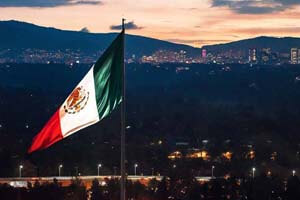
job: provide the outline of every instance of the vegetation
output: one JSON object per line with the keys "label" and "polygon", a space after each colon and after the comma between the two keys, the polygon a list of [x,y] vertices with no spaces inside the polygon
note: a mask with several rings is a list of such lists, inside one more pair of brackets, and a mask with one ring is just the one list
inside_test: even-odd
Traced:
{"label": "vegetation", "polygon": [[[198,182],[193,179],[179,175],[180,171],[177,171],[178,174],[172,177],[162,179],[161,181],[151,180],[148,185],[144,185],[138,182],[127,181],[126,192],[127,199],[138,200],[163,200],[167,199],[180,200],[244,200],[275,200],[279,199],[286,200],[298,200],[300,197],[300,179],[296,176],[291,176],[287,181],[280,179],[276,176],[268,176],[263,174],[255,178],[248,177],[242,178],[216,179],[209,182]],[[120,195],[119,190],[120,189],[118,180],[112,179],[107,180],[105,185],[101,185],[96,178],[88,191],[79,179],[75,179],[68,187],[62,187],[55,179],[52,183],[40,184],[37,181],[32,187],[29,183],[27,188],[15,188],[5,184],[0,185],[0,200],[37,200],[41,199],[50,200],[65,200],[69,199],[84,200],[88,199],[95,200],[118,200]]]}
{"label": "vegetation", "polygon": [[[200,65],[166,64],[158,66],[132,64],[128,66],[127,105],[127,123],[130,127],[127,131],[127,172],[134,175],[134,164],[138,163],[137,173],[147,175],[156,174],[167,175],[174,164],[180,167],[187,167],[195,172],[196,176],[211,176],[211,165],[216,165],[215,176],[229,175],[239,177],[248,176],[253,166],[257,168],[257,173],[266,173],[270,171],[284,178],[290,176],[293,169],[300,171],[299,167],[300,138],[298,125],[300,118],[300,70],[299,66],[266,66],[228,65],[226,69],[221,65]],[[0,161],[1,165],[0,176],[19,176],[19,164],[25,165],[22,172],[23,176],[49,176],[58,174],[58,165],[63,164],[62,175],[74,176],[78,173],[85,175],[97,174],[97,164],[102,162],[101,174],[119,174],[119,145],[120,117],[118,109],[109,117],[97,124],[81,131],[43,151],[28,155],[26,153],[32,139],[67,96],[70,90],[88,69],[85,64],[71,67],[64,65],[51,65],[9,64],[2,64],[0,68],[0,90],[1,95],[0,104]],[[167,156],[174,151],[181,151],[184,156],[193,148],[207,151],[210,156],[207,160],[200,158],[192,159],[186,158],[171,160]],[[226,152],[232,152],[232,157],[229,161],[221,155]],[[250,151],[254,151],[254,158],[248,155]],[[185,70],[181,71],[175,69],[183,66]],[[184,141],[187,145],[177,145]]]}

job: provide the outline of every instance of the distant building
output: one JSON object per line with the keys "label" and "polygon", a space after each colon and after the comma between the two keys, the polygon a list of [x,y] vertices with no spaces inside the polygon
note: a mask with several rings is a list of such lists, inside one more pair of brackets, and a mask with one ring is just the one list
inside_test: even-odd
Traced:
{"label": "distant building", "polygon": [[248,58],[249,63],[257,63],[257,51],[254,47],[253,49],[249,49],[249,60]]}
{"label": "distant building", "polygon": [[179,55],[179,62],[183,63],[186,62],[186,51],[182,50],[180,50]]}
{"label": "distant building", "polygon": [[300,64],[300,49],[298,49],[298,64]]}
{"label": "distant building", "polygon": [[206,58],[207,56],[207,50],[206,49],[202,49],[202,58]]}
{"label": "distant building", "polygon": [[271,48],[263,48],[262,51],[263,52],[267,54],[271,54]]}
{"label": "distant building", "polygon": [[298,55],[299,57],[298,53],[298,49],[296,48],[291,48],[291,62],[290,60],[291,64],[297,64],[298,62]]}
{"label": "distant building", "polygon": [[261,51],[261,56],[260,54],[261,62],[261,63],[268,64],[270,64],[273,59],[272,52],[271,53],[271,48],[263,48]]}
{"label": "distant building", "polygon": [[177,151],[173,152],[168,155],[168,159],[173,160],[177,159],[181,159],[182,157],[182,153],[180,151]]}

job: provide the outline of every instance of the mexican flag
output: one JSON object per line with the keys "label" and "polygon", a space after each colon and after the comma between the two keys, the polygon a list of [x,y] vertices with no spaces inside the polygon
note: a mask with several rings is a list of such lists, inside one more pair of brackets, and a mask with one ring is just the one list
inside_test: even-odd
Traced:
{"label": "mexican flag", "polygon": [[28,153],[46,148],[58,141],[63,139],[84,128],[98,122],[108,115],[121,103],[122,99],[123,68],[124,56],[124,30],[123,30],[99,59],[92,67],[59,108],[50,119],[39,133],[35,136],[29,149]]}

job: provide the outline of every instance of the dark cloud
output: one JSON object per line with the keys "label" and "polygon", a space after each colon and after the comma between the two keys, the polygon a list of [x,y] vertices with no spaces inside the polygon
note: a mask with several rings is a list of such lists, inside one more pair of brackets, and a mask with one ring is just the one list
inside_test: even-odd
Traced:
{"label": "dark cloud", "polygon": [[77,1],[73,4],[84,4],[95,5],[102,4],[102,2],[98,0],[93,1],[85,0],[80,0],[82,1]]}
{"label": "dark cloud", "polygon": [[272,13],[282,11],[290,8],[296,5],[300,5],[300,0],[212,0],[212,6],[215,7],[227,7],[237,13],[244,14],[259,14]]}
{"label": "dark cloud", "polygon": [[68,5],[82,5],[80,4],[95,5],[101,4],[103,3],[99,0],[0,0],[0,7],[54,7]]}
{"label": "dark cloud", "polygon": [[86,27],[83,28],[79,31],[82,32],[89,33],[90,32],[88,28]]}
{"label": "dark cloud", "polygon": [[[135,30],[138,29],[142,29],[145,27],[141,27],[135,24],[134,21],[129,21],[131,22],[125,23],[125,29]],[[111,25],[110,28],[112,30],[120,30],[122,29],[122,25]]]}

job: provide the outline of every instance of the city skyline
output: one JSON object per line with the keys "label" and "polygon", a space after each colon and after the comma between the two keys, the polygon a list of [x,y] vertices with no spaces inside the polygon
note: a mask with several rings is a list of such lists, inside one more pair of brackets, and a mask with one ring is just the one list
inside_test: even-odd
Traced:
{"label": "city skyline", "polygon": [[67,0],[41,1],[37,0],[23,1],[9,1],[5,0],[0,3],[1,20],[17,20],[32,23],[39,25],[71,30],[82,30],[93,32],[114,32],[118,30],[121,18],[126,17],[128,25],[127,32],[130,34],[141,35],[166,40],[173,42],[186,44],[197,47],[209,44],[225,43],[263,35],[280,37],[287,36],[298,37],[300,32],[300,27],[295,26],[300,16],[300,2],[294,1],[270,0],[258,1],[260,0],[243,1],[239,0],[226,1],[214,0],[205,0],[201,1],[195,0],[182,1],[178,0],[172,2],[168,0],[153,2],[146,0],[137,1],[131,0],[122,1],[118,0],[87,1]]}

